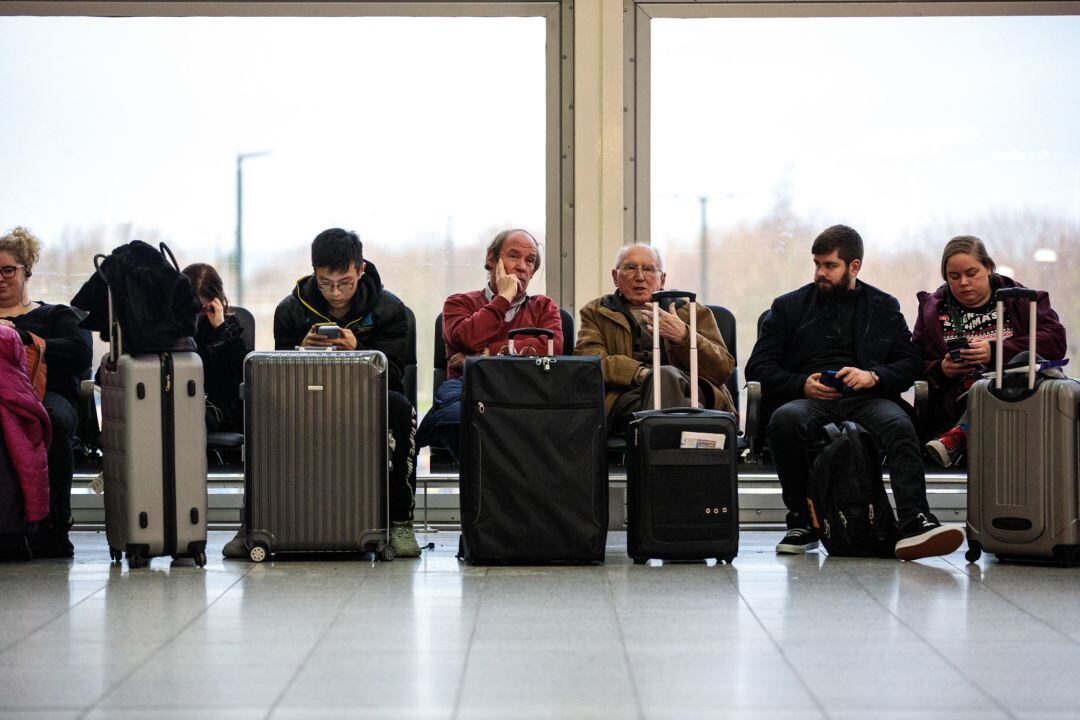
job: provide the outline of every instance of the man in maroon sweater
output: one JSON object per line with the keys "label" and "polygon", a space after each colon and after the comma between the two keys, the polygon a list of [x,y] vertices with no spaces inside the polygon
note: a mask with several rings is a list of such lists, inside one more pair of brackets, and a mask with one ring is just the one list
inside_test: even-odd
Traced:
{"label": "man in maroon sweater", "polygon": [[[465,360],[468,356],[507,354],[509,342],[507,335],[510,330],[527,327],[547,328],[554,332],[553,351],[561,355],[563,343],[560,310],[553,300],[543,295],[529,296],[526,291],[530,280],[541,265],[540,248],[534,237],[523,229],[508,229],[497,234],[486,250],[484,268],[488,273],[488,283],[480,290],[452,295],[444,303],[442,322],[447,364],[447,381],[437,390],[432,408],[423,420],[417,435],[418,447],[441,441],[457,456],[463,369]],[[547,355],[547,341],[541,338],[520,338],[515,340],[516,354]]]}

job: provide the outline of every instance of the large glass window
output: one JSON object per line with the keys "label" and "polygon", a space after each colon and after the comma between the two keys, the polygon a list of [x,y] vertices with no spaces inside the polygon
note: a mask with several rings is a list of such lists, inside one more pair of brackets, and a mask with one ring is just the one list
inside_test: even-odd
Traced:
{"label": "large glass window", "polygon": [[810,244],[819,231],[837,222],[859,229],[867,245],[863,279],[897,296],[911,325],[915,321],[916,292],[940,286],[940,252],[951,236],[971,233],[985,240],[1001,271],[1032,287],[1046,289],[1070,333],[1070,356],[1080,357],[1080,297],[1074,291],[1080,267],[1080,17],[887,17],[879,18],[766,18],[652,19],[651,24],[651,239],[667,254],[670,286],[702,287],[705,300],[730,307],[739,319],[739,364],[746,364],[756,335],[756,320],[775,296],[811,281]]}
{"label": "large glass window", "polygon": [[[257,348],[271,349],[274,306],[310,268],[309,243],[320,230],[337,225],[358,231],[387,288],[399,295],[418,315],[421,407],[429,403],[433,321],[448,293],[480,287],[484,280],[482,249],[497,231],[510,225],[528,228],[543,241],[546,203],[546,19],[539,17],[171,18],[0,18],[0,158],[0,227],[27,226],[46,243],[31,285],[34,299],[66,303],[92,272],[91,256],[131,239],[168,242],[182,264],[203,260],[220,268],[231,300],[252,310],[257,320]],[[236,255],[238,209],[242,212],[243,267]],[[530,288],[544,293],[543,273]]]}

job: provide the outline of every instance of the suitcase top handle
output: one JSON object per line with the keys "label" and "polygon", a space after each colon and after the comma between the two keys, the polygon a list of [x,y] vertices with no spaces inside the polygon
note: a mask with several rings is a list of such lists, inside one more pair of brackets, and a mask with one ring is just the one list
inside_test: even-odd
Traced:
{"label": "suitcase top handle", "polygon": [[519,335],[538,336],[545,336],[552,340],[554,336],[554,331],[546,328],[527,327],[525,328],[519,328],[511,330],[507,333],[508,338],[512,338]]}
{"label": "suitcase top handle", "polygon": [[995,389],[1000,391],[1003,385],[1004,323],[1004,302],[1010,298],[1029,299],[1029,327],[1028,350],[1029,355],[1028,374],[1028,390],[1033,391],[1035,387],[1036,369],[1036,359],[1037,293],[1034,289],[1019,287],[997,289],[993,296],[996,302],[997,320],[996,324],[995,377],[994,381]]}
{"label": "suitcase top handle", "polygon": [[690,291],[674,290],[661,290],[652,294],[651,299],[653,303],[652,313],[653,327],[652,367],[654,375],[653,388],[653,407],[657,410],[661,409],[662,401],[659,377],[661,362],[660,337],[660,301],[666,299],[674,299],[687,298],[690,304],[689,315],[690,381],[690,406],[696,408],[698,404],[698,371],[697,338],[696,294]]}
{"label": "suitcase top handle", "polygon": [[651,298],[654,302],[665,299],[674,299],[687,298],[692,302],[696,302],[696,293],[687,291],[675,290],[661,290],[652,294]]}
{"label": "suitcase top handle", "polygon": [[1031,301],[1036,301],[1038,296],[1036,290],[1030,288],[1016,287],[1010,288],[1002,288],[997,290],[994,296],[995,300],[1005,300],[1011,298],[1016,298],[1027,299]]}
{"label": "suitcase top handle", "polygon": [[512,355],[517,355],[514,344],[514,338],[519,335],[541,337],[547,337],[547,353],[549,357],[554,355],[554,350],[553,339],[555,334],[553,330],[545,328],[529,327],[512,329],[507,333],[509,354]]}

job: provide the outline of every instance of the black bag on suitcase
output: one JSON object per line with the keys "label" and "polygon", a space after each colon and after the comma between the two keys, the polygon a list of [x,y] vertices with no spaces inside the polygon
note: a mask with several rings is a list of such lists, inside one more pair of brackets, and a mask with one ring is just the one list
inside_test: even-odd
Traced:
{"label": "black bag on suitcase", "polygon": [[[737,556],[739,539],[737,462],[737,419],[732,413],[697,409],[697,346],[695,294],[677,291],[665,291],[653,294],[654,312],[659,312],[659,300],[688,297],[691,301],[690,318],[691,362],[690,367],[691,407],[637,412],[629,428],[628,505],[627,553],[639,565],[651,558],[674,560],[703,560],[711,557],[729,563]],[[653,372],[659,372],[659,333],[653,333]],[[659,383],[654,383],[654,406],[660,406]],[[709,437],[696,441],[686,433],[704,434]],[[653,327],[659,327],[658,319],[654,318]]]}
{"label": "black bag on suitcase", "polygon": [[[466,361],[462,402],[460,494],[462,529],[460,557],[471,563],[603,562],[608,524],[608,491],[604,387],[599,357],[498,356],[470,358]],[[531,334],[552,334],[547,330],[527,329]]]}
{"label": "black bag on suitcase", "polygon": [[896,558],[895,545],[899,538],[897,521],[883,484],[879,451],[873,439],[865,429],[853,422],[847,421],[840,428],[831,423],[824,428],[828,442],[812,464],[808,485],[808,505],[811,515],[811,521],[828,553],[837,556]]}
{"label": "black bag on suitcase", "polygon": [[27,541],[27,533],[31,530],[25,520],[23,497],[16,472],[10,458],[2,432],[0,432],[0,560],[29,560],[31,555]]}

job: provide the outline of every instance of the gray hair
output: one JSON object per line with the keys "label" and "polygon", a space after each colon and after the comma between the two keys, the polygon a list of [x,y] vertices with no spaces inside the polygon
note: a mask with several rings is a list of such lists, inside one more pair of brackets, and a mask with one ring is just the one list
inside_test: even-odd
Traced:
{"label": "gray hair", "polygon": [[618,269],[621,265],[623,259],[630,250],[636,248],[643,248],[652,252],[656,260],[657,265],[660,271],[664,273],[664,264],[663,259],[658,249],[654,246],[644,243],[638,242],[621,247],[615,256],[614,269]]}

